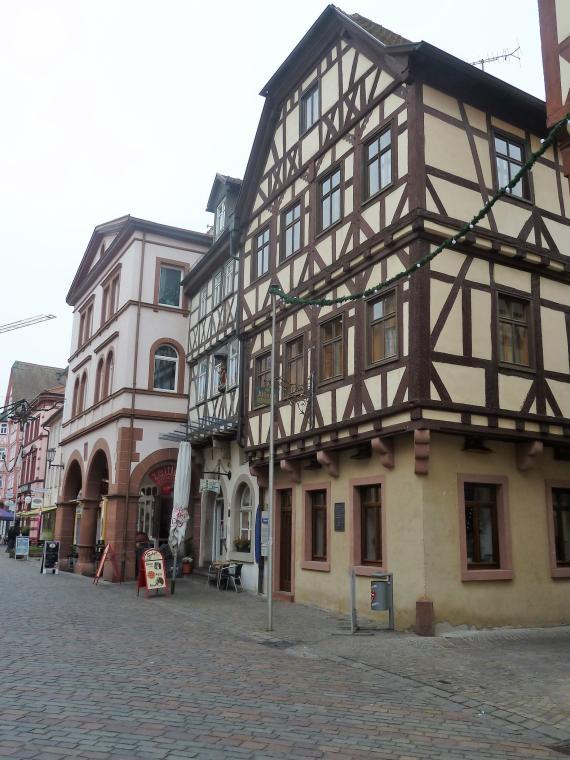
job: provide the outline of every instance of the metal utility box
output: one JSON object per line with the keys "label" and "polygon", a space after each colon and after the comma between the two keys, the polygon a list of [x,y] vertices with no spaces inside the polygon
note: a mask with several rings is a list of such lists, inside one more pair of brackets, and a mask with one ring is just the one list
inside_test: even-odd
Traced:
{"label": "metal utility box", "polygon": [[371,578],[371,610],[376,611],[389,611],[389,627],[392,631],[394,627],[393,588],[393,577],[392,573],[375,573]]}

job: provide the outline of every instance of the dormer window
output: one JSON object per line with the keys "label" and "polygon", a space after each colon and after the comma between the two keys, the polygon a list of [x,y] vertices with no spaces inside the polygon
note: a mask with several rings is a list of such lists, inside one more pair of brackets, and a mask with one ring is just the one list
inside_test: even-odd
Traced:
{"label": "dormer window", "polygon": [[226,201],[224,197],[219,203],[216,209],[215,217],[214,230],[214,238],[217,239],[223,231],[225,227],[226,205]]}

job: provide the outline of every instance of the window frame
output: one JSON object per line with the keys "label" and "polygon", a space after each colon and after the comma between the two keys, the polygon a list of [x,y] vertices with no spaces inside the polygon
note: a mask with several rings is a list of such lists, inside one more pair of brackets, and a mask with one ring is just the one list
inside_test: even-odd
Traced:
{"label": "window frame", "polygon": [[207,283],[201,287],[198,294],[198,319],[200,320],[205,318],[208,313],[208,285]]}
{"label": "window frame", "polygon": [[[271,267],[271,232],[270,225],[266,225],[254,234],[253,257],[253,268],[254,274],[253,279],[256,280],[269,274]],[[267,247],[267,268],[264,272],[260,272],[259,267],[259,254]],[[260,248],[259,244],[259,239],[265,235],[267,233],[267,243],[264,242]]]}
{"label": "window frame", "polygon": [[[532,299],[528,296],[516,294],[501,289],[497,289],[496,294],[496,320],[497,342],[497,360],[500,367],[505,367],[518,370],[522,372],[531,372],[535,370],[534,334],[532,314]],[[501,322],[509,324],[513,326],[521,323],[509,318],[501,317],[500,312],[500,298],[505,298],[525,304],[527,319],[526,325],[527,329],[528,356],[529,364],[518,364],[501,358],[501,345],[500,328]]]}
{"label": "window frame", "polygon": [[0,435],[7,435],[8,433],[8,426],[6,422],[2,422],[1,424],[0,422]]}
{"label": "window frame", "polygon": [[[512,564],[511,533],[509,510],[508,478],[502,476],[459,473],[457,477],[458,491],[460,570],[462,581],[481,581],[512,580],[514,576]],[[467,559],[466,514],[465,486],[469,484],[480,485],[496,485],[497,503],[497,522],[498,562],[498,567],[469,567]]]}
{"label": "window frame", "polygon": [[[223,293],[222,298],[225,299],[234,292],[235,268],[235,260],[231,258],[225,262],[223,269],[223,274],[222,278],[223,284]],[[228,287],[228,281],[229,279],[230,287]]]}
{"label": "window frame", "polygon": [[556,550],[556,542],[554,522],[555,518],[555,510],[553,494],[554,490],[570,490],[570,480],[553,480],[547,479],[545,483],[546,492],[545,496],[548,542],[550,573],[552,578],[570,578],[570,563],[559,563]]}
{"label": "window frame", "polygon": [[[161,393],[177,393],[178,391],[179,376],[180,354],[178,349],[170,343],[163,341],[159,341],[157,347],[153,347],[151,363],[152,369],[152,390]],[[156,367],[157,353],[164,345],[172,349],[176,353],[176,358],[162,356],[160,358],[164,361],[172,362],[175,364],[174,383],[174,388],[160,388],[156,386]]]}
{"label": "window frame", "polygon": [[[388,553],[387,548],[386,509],[386,481],[384,477],[373,475],[349,480],[348,527],[348,537],[351,562],[355,570],[356,575],[368,577],[377,572],[385,572],[387,568]],[[381,563],[363,562],[362,557],[362,545],[363,539],[361,514],[362,516],[360,488],[375,486],[380,488],[380,520],[381,542]]]}
{"label": "window frame", "polygon": [[[318,323],[319,331],[318,375],[318,381],[319,385],[337,382],[345,377],[346,342],[345,325],[346,321],[344,317],[344,312],[337,314],[329,315]],[[340,366],[341,368],[340,374],[325,378],[323,376],[323,350],[325,346],[322,336],[322,330],[327,324],[340,319],[341,327],[340,337],[329,340],[326,345],[340,340],[341,348]]]}
{"label": "window frame", "polygon": [[[196,365],[195,385],[196,391],[196,403],[204,402],[207,400],[208,386],[208,378],[209,362],[208,357],[203,357]],[[203,394],[200,393],[200,386],[203,381]],[[205,371],[201,373],[201,367],[205,366]]]}
{"label": "window frame", "polygon": [[[237,386],[239,381],[239,341],[237,338],[228,343],[227,373],[227,388],[229,389]],[[232,373],[232,367],[235,363],[235,373]]]}
{"label": "window frame", "polygon": [[[400,306],[400,301],[398,288],[394,288],[383,292],[379,295],[373,296],[365,301],[366,318],[366,367],[369,368],[380,366],[391,362],[396,361],[400,358]],[[374,324],[386,321],[392,316],[385,316],[373,321],[370,314],[373,307],[376,303],[393,294],[394,298],[394,310],[393,315],[395,319],[396,346],[396,350],[393,355],[374,361],[372,359],[372,328]]]}
{"label": "window frame", "polygon": [[[397,127],[392,120],[375,129],[372,135],[368,136],[362,147],[362,205],[382,194],[393,186],[395,182],[396,166],[396,157],[397,143],[395,146],[395,135],[397,138]],[[384,186],[379,185],[379,189],[372,193],[370,191],[370,180],[369,167],[376,160],[378,160],[379,166],[379,183],[381,176],[381,156],[390,150],[390,181]],[[368,148],[373,142],[378,142],[378,153],[374,160],[369,160],[368,155]],[[383,135],[390,131],[390,140],[389,147],[380,150],[380,141]]]}
{"label": "window frame", "polygon": [[223,270],[219,268],[215,273],[212,278],[212,310],[216,308],[220,305],[223,299]]}
{"label": "window frame", "polygon": [[[330,481],[303,486],[304,530],[303,551],[301,563],[302,569],[330,572],[331,564],[331,488]],[[325,516],[325,547],[326,553],[323,558],[315,559],[313,554],[314,538],[313,532],[314,528],[314,522],[312,496],[313,492],[325,492],[325,498],[324,510]]]}
{"label": "window frame", "polygon": [[[317,237],[333,229],[337,224],[341,223],[344,217],[344,178],[343,167],[341,163],[337,163],[332,167],[327,169],[317,180],[318,194],[318,210],[317,214],[318,222],[318,226]],[[331,191],[327,192],[326,196],[323,196],[323,185],[328,179],[333,177],[338,171],[339,177],[338,189],[340,196],[340,209],[338,219],[332,221],[332,212],[331,215],[331,221],[329,225],[325,227],[323,225],[323,202],[325,198],[331,196],[336,190],[336,186],[333,190],[331,182]]]}
{"label": "window frame", "polygon": [[[280,239],[280,254],[279,258],[281,263],[291,258],[301,251],[304,247],[303,242],[304,231],[303,218],[303,205],[302,198],[298,198],[287,206],[281,214],[280,225],[281,232]],[[294,228],[297,223],[299,226],[299,247],[288,254],[286,252],[286,238],[288,230]],[[286,216],[299,206],[299,217],[295,219],[289,224],[286,223]]]}
{"label": "window frame", "polygon": [[[311,131],[321,118],[321,103],[320,80],[316,78],[301,96],[299,105],[300,111],[299,133],[301,137]],[[315,94],[317,95],[316,114],[314,120],[309,125],[307,118],[308,109],[307,108],[308,103],[311,102]]]}
{"label": "window frame", "polygon": [[[294,336],[289,336],[284,343],[283,370],[283,374],[286,387],[283,394],[288,398],[297,395],[298,390],[293,390],[293,386],[291,379],[291,365],[294,363],[301,365],[301,374],[304,381],[306,378],[306,366],[305,355],[306,351],[305,332],[303,331]],[[290,354],[290,347],[301,340],[301,352],[292,358]],[[305,390],[305,382],[294,386],[296,389],[301,385]]]}
{"label": "window frame", "polygon": [[[270,400],[259,403],[256,389],[262,386],[258,386],[258,378],[260,374],[264,376],[267,375],[269,378],[269,387],[271,384],[271,351],[263,350],[253,357],[254,373],[253,371],[252,404],[251,408],[254,410],[270,406]],[[258,362],[260,362],[264,359],[269,359],[269,367],[259,374],[258,370]]]}
{"label": "window frame", "polygon": [[102,290],[101,317],[101,326],[105,326],[118,311],[118,299],[120,286],[121,264],[112,270],[103,281],[101,284]]}
{"label": "window frame", "polygon": [[[185,275],[185,269],[183,267],[162,261],[157,262],[158,272],[158,277],[156,299],[156,303],[164,308],[177,309],[182,308],[183,295],[182,290],[182,282]],[[180,272],[180,279],[178,299],[178,305],[163,303],[160,299],[160,295],[161,273],[163,268]]]}
{"label": "window frame", "polygon": [[220,199],[220,200],[216,206],[214,221],[214,240],[218,239],[226,228],[226,195]]}
{"label": "window frame", "polygon": [[[528,146],[525,138],[511,134],[499,129],[493,129],[491,135],[492,138],[490,143],[493,157],[492,167],[496,191],[502,187],[499,178],[498,159],[500,158],[507,161],[509,165],[509,182],[511,178],[511,172],[510,168],[511,164],[521,167],[526,163],[528,152]],[[521,195],[515,195],[512,191],[507,191],[503,198],[516,200],[527,204],[533,202],[531,192],[531,187],[528,174],[519,181],[521,185]],[[508,154],[510,143],[521,149],[521,161],[511,158]],[[497,149],[496,142],[497,138],[507,143],[507,154],[499,153]]]}

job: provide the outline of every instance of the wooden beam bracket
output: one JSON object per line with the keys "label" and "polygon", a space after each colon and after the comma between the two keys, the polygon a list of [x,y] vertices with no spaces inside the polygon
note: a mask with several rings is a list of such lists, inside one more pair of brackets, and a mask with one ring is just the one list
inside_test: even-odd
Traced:
{"label": "wooden beam bracket", "polygon": [[414,432],[414,445],[415,467],[415,474],[420,475],[427,475],[429,471],[430,441],[430,429],[416,429]]}
{"label": "wooden beam bracket", "polygon": [[294,461],[283,459],[280,462],[280,466],[281,470],[285,472],[289,475],[291,482],[296,483],[301,483],[300,462],[299,460]]}
{"label": "wooden beam bracket", "polygon": [[371,447],[373,451],[379,454],[380,463],[387,469],[394,469],[395,464],[394,455],[394,442],[393,438],[384,438],[376,437],[371,440]]}
{"label": "wooden beam bracket", "polygon": [[334,452],[328,452],[321,450],[316,453],[317,461],[327,469],[329,474],[332,477],[337,478],[339,474],[338,459],[338,454]]}
{"label": "wooden beam bracket", "polygon": [[517,444],[516,449],[517,466],[520,471],[526,471],[531,469],[534,467],[536,457],[542,455],[544,446],[542,441],[536,440],[526,442]]}

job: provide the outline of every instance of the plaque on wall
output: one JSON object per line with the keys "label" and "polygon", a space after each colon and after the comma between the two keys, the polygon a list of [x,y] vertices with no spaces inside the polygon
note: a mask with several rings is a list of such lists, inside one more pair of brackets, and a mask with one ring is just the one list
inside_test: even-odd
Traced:
{"label": "plaque on wall", "polygon": [[335,532],[345,532],[345,502],[339,502],[334,504],[334,528]]}

